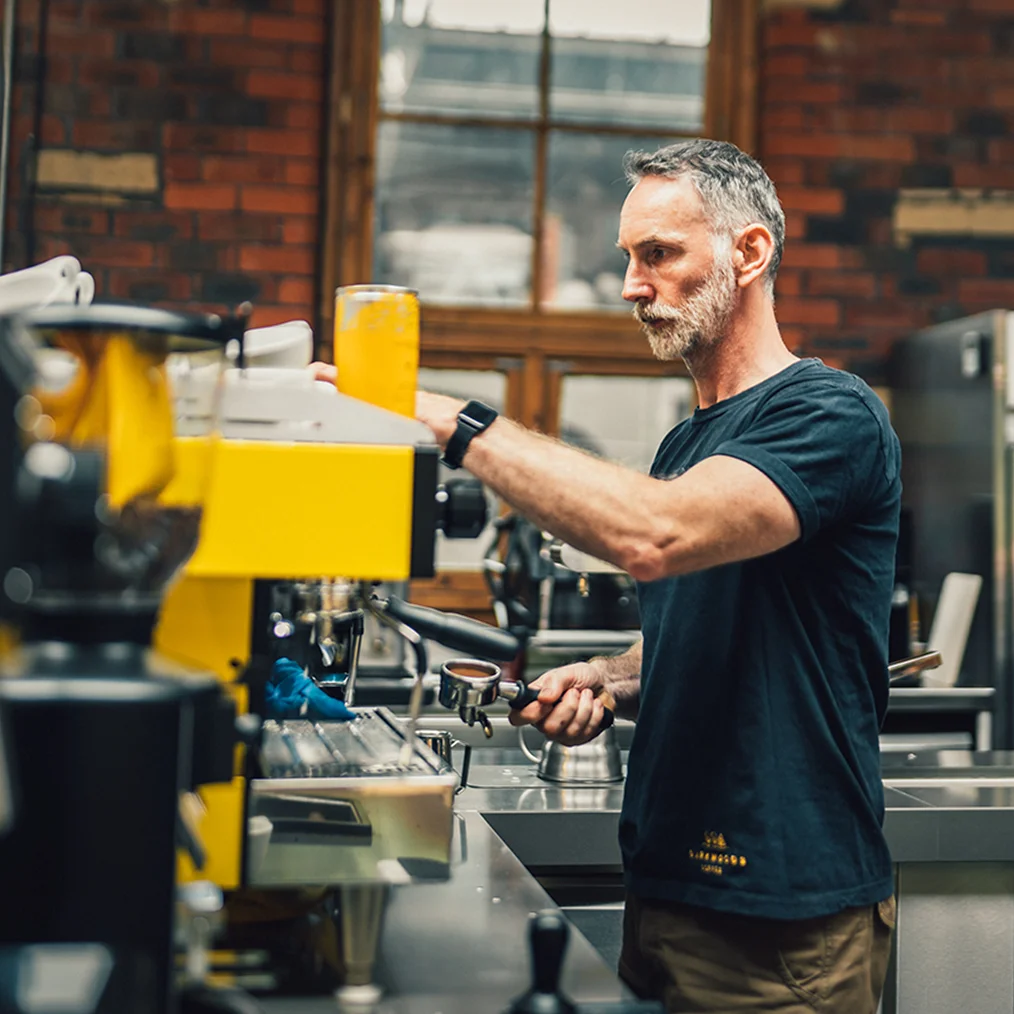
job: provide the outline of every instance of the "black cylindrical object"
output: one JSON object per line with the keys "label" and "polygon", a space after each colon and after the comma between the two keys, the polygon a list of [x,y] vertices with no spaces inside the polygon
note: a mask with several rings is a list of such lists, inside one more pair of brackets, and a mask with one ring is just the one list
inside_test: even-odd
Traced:
{"label": "black cylindrical object", "polygon": [[159,1014],[172,1009],[172,931],[174,904],[176,823],[179,791],[189,787],[195,709],[187,686],[149,679],[29,678],[0,680],[0,702],[6,711],[17,804],[16,824],[0,841],[0,949],[37,944],[98,944],[108,949],[112,968],[100,1010],[127,1009],[138,1014]]}
{"label": "black cylindrical object", "polygon": [[500,661],[509,661],[515,658],[520,648],[520,642],[513,633],[470,618],[408,603],[392,595],[387,601],[386,610],[390,615],[416,630],[421,635],[452,648],[484,658]]}

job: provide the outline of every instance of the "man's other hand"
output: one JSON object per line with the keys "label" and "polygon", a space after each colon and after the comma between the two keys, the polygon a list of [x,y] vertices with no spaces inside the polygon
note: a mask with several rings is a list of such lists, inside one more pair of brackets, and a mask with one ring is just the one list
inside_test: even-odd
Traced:
{"label": "man's other hand", "polygon": [[597,668],[586,662],[577,662],[548,671],[528,685],[539,692],[539,699],[523,708],[509,713],[509,720],[513,726],[535,725],[547,738],[569,746],[575,746],[590,741],[600,732],[605,708],[595,695],[604,685]]}

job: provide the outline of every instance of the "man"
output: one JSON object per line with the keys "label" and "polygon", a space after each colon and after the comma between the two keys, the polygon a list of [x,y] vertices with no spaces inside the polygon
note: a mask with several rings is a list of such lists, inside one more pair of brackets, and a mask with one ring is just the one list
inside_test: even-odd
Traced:
{"label": "man", "polygon": [[781,340],[774,313],[773,285],[783,246],[784,218],[771,181],[755,161],[727,143],[697,140],[626,158],[631,190],[621,210],[618,245],[629,258],[624,291],[658,359],[683,358],[697,386],[700,407],[662,440],[649,477],[596,459],[483,410],[442,396],[420,394],[416,410],[455,463],[461,463],[532,521],[566,541],[629,572],[638,581],[643,639],[624,655],[564,666],[539,678],[540,698],[511,719],[538,725],[549,737],[575,745],[598,733],[604,712],[596,692],[608,689],[622,713],[637,715],[620,826],[627,895],[620,973],[640,995],[663,998],[670,1012],[813,1011],[874,1014],[885,977],[893,919],[892,868],[883,834],[878,731],[887,703],[886,647],[900,496],[899,447],[882,405],[862,380],[793,355]]}

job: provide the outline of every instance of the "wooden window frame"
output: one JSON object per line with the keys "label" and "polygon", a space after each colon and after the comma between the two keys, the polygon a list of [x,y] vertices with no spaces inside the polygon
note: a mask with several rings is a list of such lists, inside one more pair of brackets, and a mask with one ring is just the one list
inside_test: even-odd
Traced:
{"label": "wooden window frame", "polygon": [[[381,119],[391,122],[523,127],[536,135],[536,170],[533,200],[532,302],[528,307],[513,309],[426,305],[421,306],[420,365],[433,368],[499,370],[507,374],[506,414],[525,425],[552,434],[558,433],[562,378],[566,373],[646,376],[687,375],[682,362],[658,363],[629,314],[562,310],[542,306],[537,289],[543,253],[546,149],[550,130],[667,137],[694,136],[686,131],[550,122],[547,113],[550,49],[548,32],[542,34],[539,120],[511,120],[380,112],[378,96],[381,35],[380,0],[333,0],[330,25],[327,111],[324,150],[324,212],[321,234],[319,305],[317,309],[318,356],[330,360],[335,288],[372,278],[376,136]],[[729,140],[747,151],[755,150],[757,117],[757,39],[760,0],[711,0],[711,22],[705,102],[705,136]],[[450,571],[429,582],[413,582],[414,600],[491,619],[491,613],[477,607],[476,594],[486,595],[481,574]]]}

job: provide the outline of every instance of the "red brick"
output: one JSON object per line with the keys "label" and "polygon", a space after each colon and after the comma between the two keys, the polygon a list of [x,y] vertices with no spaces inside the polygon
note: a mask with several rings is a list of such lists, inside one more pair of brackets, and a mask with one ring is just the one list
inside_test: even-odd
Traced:
{"label": "red brick", "polygon": [[954,127],[954,114],[947,110],[912,106],[914,107],[896,107],[885,111],[886,127],[888,131],[907,133],[921,133],[944,134],[951,133]]}
{"label": "red brick", "polygon": [[138,287],[147,285],[155,289],[165,288],[166,292],[165,300],[156,300],[155,302],[173,302],[178,303],[188,301],[192,294],[191,278],[186,274],[162,272],[153,273],[130,271],[110,271],[106,294],[119,299],[135,299]]}
{"label": "red brick", "polygon": [[318,209],[318,193],[314,188],[290,186],[244,186],[241,191],[240,204],[244,211],[276,212],[290,214],[314,214]]}
{"label": "red brick", "polygon": [[164,189],[164,205],[168,208],[199,210],[222,210],[234,208],[236,204],[236,186],[207,183],[174,183],[167,183]]}
{"label": "red brick", "polygon": [[240,152],[246,150],[247,132],[246,128],[230,128],[219,126],[186,124],[169,122],[164,124],[162,130],[163,144],[166,149],[173,149],[191,152],[195,150],[219,153]]}
{"label": "red brick", "polygon": [[778,187],[787,184],[799,184],[804,182],[804,165],[799,159],[771,158],[764,157],[762,160],[765,170]]}
{"label": "red brick", "polygon": [[323,126],[321,108],[318,104],[299,104],[293,103],[288,105],[285,111],[285,123],[286,127],[317,130],[321,130]]}
{"label": "red brick", "polygon": [[844,132],[881,132],[884,128],[884,110],[873,107],[847,106],[826,106],[815,112],[816,125],[828,130]]}
{"label": "red brick", "polygon": [[323,81],[324,61],[324,49],[320,46],[293,46],[290,50],[288,65],[290,69],[305,74],[311,75]]}
{"label": "red brick", "polygon": [[[170,30],[177,32],[205,35],[242,36],[247,34],[247,15],[244,11],[220,10],[177,9],[170,12],[169,19]],[[234,43],[237,49],[242,49],[242,43]]]}
{"label": "red brick", "polygon": [[980,187],[1006,189],[1014,188],[1014,169],[1007,166],[987,166],[972,164],[974,165],[959,165],[954,168],[954,185],[958,187]]}
{"label": "red brick", "polygon": [[271,183],[282,182],[285,176],[285,160],[281,156],[255,155],[246,153],[238,156],[206,156],[201,159],[201,175],[204,180],[211,182],[257,183]]}
{"label": "red brick", "polygon": [[109,231],[109,212],[104,209],[77,208],[61,204],[51,205],[37,203],[34,209],[34,223],[37,231],[61,234],[66,233],[84,233],[94,235],[106,235]]}
{"label": "red brick", "polygon": [[773,19],[763,28],[763,45],[765,49],[779,47],[803,47],[810,48],[814,46],[817,34],[817,25],[808,22],[800,23],[792,23],[783,17]]}
{"label": "red brick", "polygon": [[316,133],[304,131],[258,128],[251,128],[246,130],[246,150],[253,152],[297,156],[316,157],[319,152],[319,139]]}
{"label": "red brick", "polygon": [[314,77],[300,74],[263,70],[254,70],[249,73],[246,91],[251,97],[276,98],[313,102],[322,100],[324,82]]}
{"label": "red brick", "polygon": [[323,18],[325,13],[325,0],[292,0],[292,12],[295,14]]}
{"label": "red brick", "polygon": [[959,280],[958,285],[959,300],[964,303],[974,303],[1000,307],[1006,307],[1014,305],[1014,279],[969,278]]}
{"label": "red brick", "polygon": [[794,133],[786,131],[772,131],[765,141],[765,151],[771,154],[791,156],[866,159],[909,162],[915,159],[915,146],[911,137],[900,135],[868,136],[849,134]]}
{"label": "red brick", "polygon": [[971,0],[970,5],[971,9],[978,12],[1007,14],[1011,14],[1011,0]]}
{"label": "red brick", "polygon": [[898,24],[915,25],[929,25],[936,26],[948,24],[948,14],[943,11],[903,10],[893,10],[890,15],[892,21]]}
{"label": "red brick", "polygon": [[67,140],[67,134],[63,120],[59,117],[49,114],[42,116],[41,125],[41,141],[43,146],[63,146]]}
{"label": "red brick", "polygon": [[260,304],[255,304],[250,320],[250,327],[264,327],[287,322],[293,320],[293,309],[291,305],[275,306]]}
{"label": "red brick", "polygon": [[283,224],[283,241],[287,244],[312,244],[317,241],[319,233],[319,224],[317,218],[303,217],[286,218]]}
{"label": "red brick", "polygon": [[784,296],[797,296],[801,294],[802,284],[802,276],[801,272],[794,270],[779,270],[776,280],[776,295],[779,299]]}
{"label": "red brick", "polygon": [[777,52],[764,59],[763,69],[765,77],[801,77],[809,73],[811,65],[809,53],[793,52]]}
{"label": "red brick", "polygon": [[156,126],[149,123],[130,123],[114,121],[95,121],[79,120],[74,123],[72,131],[72,142],[75,147],[97,150],[109,149],[117,151],[132,150],[153,150],[156,145]]}
{"label": "red brick", "polygon": [[837,325],[840,319],[840,306],[835,300],[788,297],[778,300],[777,315],[779,321],[791,324],[812,325]]}
{"label": "red brick", "polygon": [[89,237],[75,239],[75,248],[87,268],[96,263],[109,267],[135,267],[140,268],[153,266],[155,262],[155,246],[150,242],[132,241],[117,237]]}
{"label": "red brick", "polygon": [[837,215],[844,211],[844,196],[841,190],[829,188],[782,186],[777,190],[784,208],[816,214]]}
{"label": "red brick", "polygon": [[320,182],[320,166],[316,160],[304,160],[288,159],[285,166],[285,183],[301,186],[318,186]]}
{"label": "red brick", "polygon": [[242,270],[276,272],[293,275],[312,275],[315,269],[315,259],[314,250],[309,247],[246,246],[240,250],[239,265]]}
{"label": "red brick", "polygon": [[289,55],[285,47],[253,43],[245,39],[241,46],[231,39],[212,39],[210,52],[212,65],[229,67],[283,69],[287,67]]}
{"label": "red brick", "polygon": [[864,300],[846,303],[845,320],[847,326],[896,328],[900,331],[917,328],[929,324],[929,315],[928,306],[909,298],[905,300],[883,301],[877,302]]}
{"label": "red brick", "polygon": [[114,57],[116,50],[116,35],[111,31],[104,31],[93,29],[83,29],[80,25],[63,21],[50,19],[47,32],[47,45],[51,52],[66,55],[86,55],[92,57]]}
{"label": "red brick", "polygon": [[203,240],[226,242],[232,244],[242,242],[272,243],[278,241],[282,232],[280,219],[275,216],[236,213],[215,213],[205,212],[198,216],[197,228],[199,238]]}
{"label": "red brick", "polygon": [[162,162],[165,181],[195,181],[200,179],[201,159],[196,155],[172,152],[163,156]]}
{"label": "red brick", "polygon": [[870,298],[876,294],[876,278],[871,273],[857,273],[833,271],[814,271],[809,273],[807,284],[807,293],[811,295]]}
{"label": "red brick", "polygon": [[762,130],[779,129],[799,129],[805,126],[803,108],[798,106],[784,105],[770,106],[766,104],[762,107],[761,118]]}
{"label": "red brick", "polygon": [[[103,88],[114,87],[155,89],[159,87],[161,74],[159,65],[149,61],[114,59],[92,59],[80,58],[76,80],[78,84]],[[48,63],[47,59],[47,80],[49,80]]]}
{"label": "red brick", "polygon": [[792,243],[785,246],[782,263],[785,267],[814,268],[838,268],[843,266],[842,248],[829,244],[819,244]]}
{"label": "red brick", "polygon": [[135,1],[128,3],[111,3],[105,2],[79,4],[85,23],[96,26],[135,30],[146,27],[164,30],[167,21],[165,5]]}
{"label": "red brick", "polygon": [[805,329],[793,326],[783,326],[779,325],[779,328],[783,342],[795,354],[801,354],[805,345]]}
{"label": "red brick", "polygon": [[990,142],[989,151],[990,161],[996,163],[1009,166],[1014,162],[1014,139],[1005,138],[1007,139],[997,139]]}
{"label": "red brick", "polygon": [[193,235],[193,215],[188,212],[115,210],[113,214],[113,234],[130,239],[146,239],[160,243],[164,243],[172,239],[190,239]]}
{"label": "red brick", "polygon": [[323,43],[324,39],[325,23],[323,17],[305,18],[288,16],[252,15],[250,20],[249,35],[254,38],[306,43]]}
{"label": "red brick", "polygon": [[917,255],[916,264],[918,272],[929,275],[981,276],[986,274],[988,265],[985,251],[958,248],[930,247],[920,250]]}
{"label": "red brick", "polygon": [[798,80],[782,78],[767,83],[765,87],[765,99],[770,102],[799,103],[806,105],[843,102],[844,97],[844,87],[840,82],[824,81],[807,81],[802,83]]}
{"label": "red brick", "polygon": [[51,55],[46,58],[45,64],[46,72],[46,84],[70,84],[75,82],[76,78],[75,58],[71,56]]}
{"label": "red brick", "polygon": [[312,280],[300,278],[286,278],[279,284],[278,296],[279,302],[289,304],[300,304],[310,307],[313,301],[314,286]]}
{"label": "red brick", "polygon": [[807,217],[804,213],[791,211],[785,212],[786,229],[785,234],[787,239],[801,239],[806,235]]}

